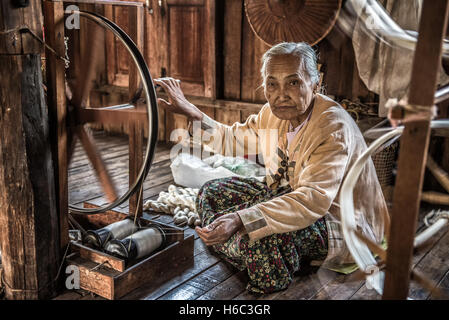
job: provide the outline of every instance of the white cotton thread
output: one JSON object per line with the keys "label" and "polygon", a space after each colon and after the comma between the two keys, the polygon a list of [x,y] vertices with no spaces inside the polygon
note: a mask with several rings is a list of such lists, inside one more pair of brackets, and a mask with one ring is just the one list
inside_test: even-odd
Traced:
{"label": "white cotton thread", "polygon": [[202,225],[196,210],[195,202],[199,189],[178,187],[171,185],[168,188],[168,192],[163,191],[159,193],[157,200],[148,200],[144,203],[143,208],[145,210],[151,209],[155,211],[173,215],[173,220],[176,225],[181,226],[189,225],[191,227]]}

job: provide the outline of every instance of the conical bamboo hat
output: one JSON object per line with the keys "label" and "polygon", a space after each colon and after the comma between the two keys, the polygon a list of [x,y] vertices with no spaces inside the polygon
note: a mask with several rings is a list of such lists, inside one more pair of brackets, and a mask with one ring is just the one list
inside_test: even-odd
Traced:
{"label": "conical bamboo hat", "polygon": [[271,46],[280,42],[305,42],[313,46],[323,39],[330,31],[334,25],[338,16],[341,6],[342,0],[245,0],[245,10],[250,25],[254,32],[262,41]]}

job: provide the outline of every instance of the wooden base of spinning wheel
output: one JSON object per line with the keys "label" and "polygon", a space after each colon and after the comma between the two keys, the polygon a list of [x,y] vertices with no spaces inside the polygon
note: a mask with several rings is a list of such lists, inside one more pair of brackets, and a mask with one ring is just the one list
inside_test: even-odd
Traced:
{"label": "wooden base of spinning wheel", "polygon": [[[91,292],[110,300],[118,299],[130,292],[142,286],[155,288],[164,282],[180,274],[193,265],[193,257],[194,235],[184,238],[184,229],[140,217],[139,221],[142,226],[152,223],[156,224],[166,232],[166,241],[165,245],[148,256],[127,264],[125,260],[73,241],[71,245],[71,252],[67,259],[67,265],[78,267],[80,279],[80,288]],[[98,229],[110,224],[124,219],[128,215],[112,210],[101,214],[91,215],[74,215],[75,220],[85,229]],[[85,207],[97,207],[85,202]]]}

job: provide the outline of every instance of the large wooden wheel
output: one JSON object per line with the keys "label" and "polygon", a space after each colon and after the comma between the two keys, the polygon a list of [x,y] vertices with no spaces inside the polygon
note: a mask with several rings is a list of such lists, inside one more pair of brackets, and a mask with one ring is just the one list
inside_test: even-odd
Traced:
{"label": "large wooden wheel", "polygon": [[[342,217],[342,231],[349,250],[360,269],[366,275],[367,281],[381,296],[383,293],[385,275],[384,271],[386,264],[387,250],[383,248],[368,238],[357,229],[356,225],[353,195],[353,191],[359,177],[366,163],[374,153],[378,152],[383,146],[388,145],[390,141],[396,140],[404,131],[404,127],[399,127],[384,134],[373,142],[369,147],[357,160],[350,169],[342,185],[340,193],[340,202]],[[426,278],[426,276],[413,269],[411,271],[411,279],[417,282],[430,292],[438,296],[447,297],[437,288],[437,284]],[[431,127],[435,129],[445,129],[449,128],[449,119],[432,121]],[[427,238],[437,231],[427,230],[415,237],[415,246],[422,242],[421,238]],[[437,166],[429,159],[428,166],[433,167]],[[387,224],[385,229],[389,230],[389,225]],[[440,226],[445,228],[445,223]],[[423,235],[428,232],[430,235]],[[444,185],[449,188],[449,185]]]}
{"label": "large wooden wheel", "polygon": [[[79,14],[82,27],[88,28],[88,32],[84,32],[86,47],[82,49],[78,61],[74,61],[67,73],[66,86],[67,122],[67,159],[69,164],[77,139],[79,141],[87,156],[104,193],[107,202],[96,208],[86,208],[82,206],[69,205],[69,211],[78,214],[93,214],[103,212],[118,206],[130,198],[140,187],[148,173],[154,156],[157,141],[158,125],[158,117],[156,95],[151,76],[143,56],[131,38],[116,24],[104,17],[95,13],[80,10],[70,12],[70,14]],[[130,180],[128,188],[123,194],[119,195],[118,188],[114,183],[97,145],[94,136],[86,125],[90,123],[135,125],[141,128],[148,126],[148,137],[141,167],[136,172],[134,183]],[[145,101],[141,99],[133,99],[124,104],[109,106],[90,105],[88,101],[97,73],[97,68],[101,59],[100,55],[104,47],[105,32],[112,32],[115,37],[124,47],[131,57],[140,79],[141,86],[136,97],[142,95]],[[137,100],[141,102],[137,107]]]}
{"label": "large wooden wheel", "polygon": [[[387,133],[375,141],[370,146],[351,167],[340,189],[340,203],[343,234],[348,248],[359,267],[367,276],[367,280],[384,300],[409,298],[410,280],[414,280],[435,295],[443,295],[434,282],[414,269],[412,262],[414,248],[419,241],[415,237],[424,177],[425,164],[432,166],[432,161],[427,161],[431,128],[444,127],[449,126],[449,120],[431,121],[433,116],[431,110],[433,105],[446,99],[448,90],[444,88],[436,92],[441,59],[446,50],[444,38],[449,14],[449,0],[424,0],[420,18],[418,37],[403,37],[406,32],[396,25],[376,1],[354,1],[350,0],[346,3],[353,5],[362,21],[369,24],[368,34],[375,36],[382,35],[393,39],[393,43],[415,50],[407,105],[392,109],[391,119],[403,120],[404,126]],[[402,135],[398,160],[398,169],[395,182],[391,215],[391,224],[386,225],[386,238],[389,249],[385,250],[357,230],[356,226],[352,191],[365,163],[373,152],[384,143],[398,135]],[[368,17],[363,15],[361,9],[366,9]],[[378,255],[380,261],[376,260],[373,253]],[[401,110],[399,115],[395,111]]]}

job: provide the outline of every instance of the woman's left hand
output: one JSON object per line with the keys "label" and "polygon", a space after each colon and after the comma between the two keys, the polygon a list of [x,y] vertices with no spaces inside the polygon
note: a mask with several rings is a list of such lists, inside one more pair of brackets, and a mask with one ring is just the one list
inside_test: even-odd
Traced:
{"label": "woman's left hand", "polygon": [[208,246],[225,243],[230,237],[242,228],[243,224],[238,214],[236,213],[230,213],[222,216],[207,226],[202,228],[198,227],[195,228],[199,236],[204,242]]}

